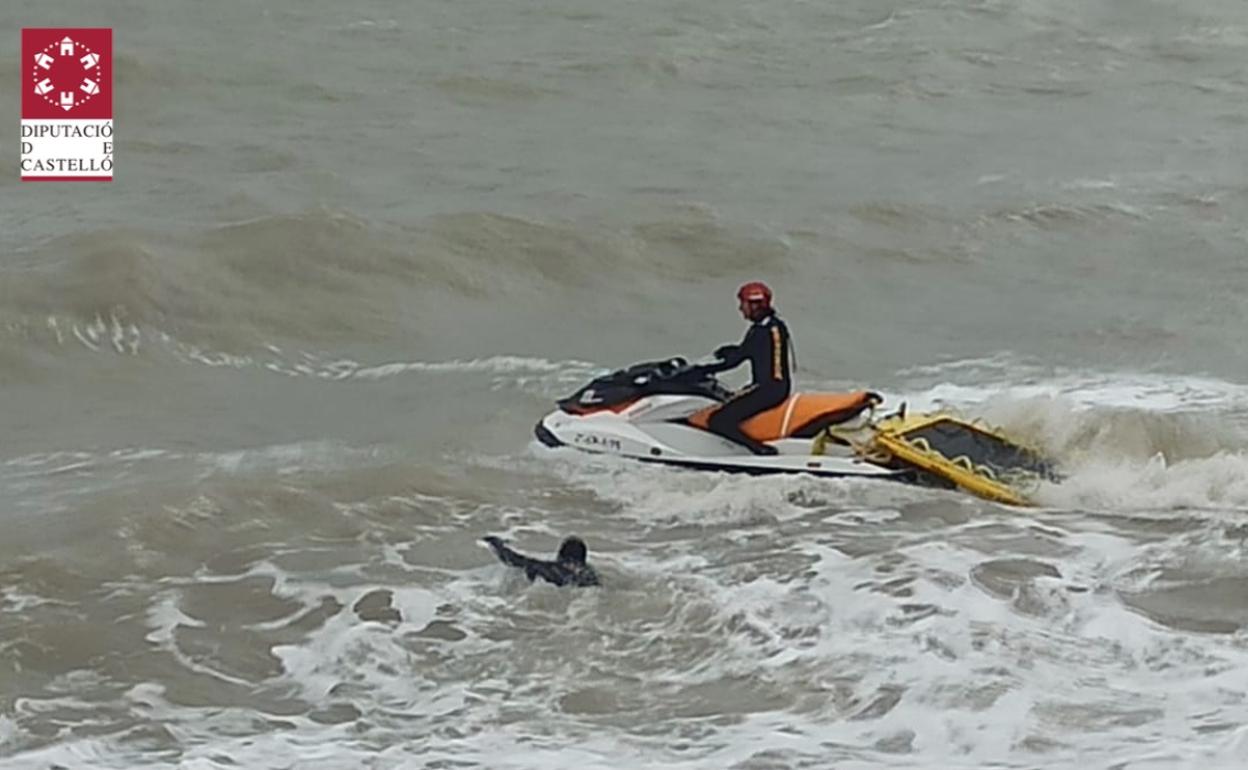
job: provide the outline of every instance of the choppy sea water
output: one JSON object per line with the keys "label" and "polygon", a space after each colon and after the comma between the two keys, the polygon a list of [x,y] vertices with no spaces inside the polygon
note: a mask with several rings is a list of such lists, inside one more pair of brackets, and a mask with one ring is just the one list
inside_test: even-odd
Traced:
{"label": "choppy sea water", "polygon": [[[1155,2],[693,3],[290,3],[203,5],[180,1],[0,8],[6,27],[112,25],[117,49],[117,173],[112,185],[24,185],[0,175],[0,756],[5,767],[736,767],[1240,767],[1248,757],[1247,382],[1244,336],[1248,8],[1234,1],[1183,8]],[[803,389],[873,388],[914,408],[954,407],[1045,446],[1068,474],[1028,511],[893,484],[699,475],[541,449],[530,439],[533,422],[593,373],[648,357],[701,354],[741,334],[732,290],[755,277],[770,281],[795,335]],[[606,587],[576,592],[531,585],[494,562],[476,539],[492,532],[535,554],[575,531],[587,540]],[[17,34],[0,40],[0,90],[16,89]],[[16,125],[16,99],[0,100],[0,124]],[[16,143],[0,141],[15,170]]]}

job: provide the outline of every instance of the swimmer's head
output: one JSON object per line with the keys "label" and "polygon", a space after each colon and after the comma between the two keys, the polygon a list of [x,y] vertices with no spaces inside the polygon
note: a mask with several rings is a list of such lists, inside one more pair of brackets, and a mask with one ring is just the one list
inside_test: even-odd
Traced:
{"label": "swimmer's head", "polygon": [[565,539],[558,550],[557,561],[561,563],[576,564],[585,564],[587,556],[587,548],[585,542],[578,537],[573,536]]}

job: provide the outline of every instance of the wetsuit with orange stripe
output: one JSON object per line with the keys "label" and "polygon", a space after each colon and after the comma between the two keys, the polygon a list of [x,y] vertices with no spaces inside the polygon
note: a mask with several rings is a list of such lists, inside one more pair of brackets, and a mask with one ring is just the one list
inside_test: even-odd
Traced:
{"label": "wetsuit with orange stripe", "polygon": [[703,368],[710,374],[735,368],[746,361],[750,362],[752,373],[752,384],[738,393],[712,414],[709,420],[709,428],[716,433],[748,448],[756,454],[775,454],[775,449],[750,438],[741,429],[741,423],[761,412],[781,404],[791,393],[790,340],[788,328],[773,311],[752,323],[740,345],[723,346],[715,352],[721,362]]}

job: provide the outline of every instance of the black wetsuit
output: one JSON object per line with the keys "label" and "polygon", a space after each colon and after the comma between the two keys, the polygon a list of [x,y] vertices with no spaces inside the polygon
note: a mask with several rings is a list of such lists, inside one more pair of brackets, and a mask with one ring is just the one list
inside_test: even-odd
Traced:
{"label": "black wetsuit", "polygon": [[790,395],[792,384],[790,365],[790,336],[786,324],[773,312],[752,323],[740,345],[723,346],[715,352],[722,362],[703,368],[709,373],[722,372],[736,367],[748,360],[752,371],[752,384],[739,392],[711,415],[708,425],[712,431],[750,449],[756,453],[775,453],[769,447],[748,437],[740,428],[741,423],[757,414],[780,404]]}
{"label": "black wetsuit", "polygon": [[490,536],[483,539],[504,564],[524,569],[527,577],[531,581],[540,578],[557,586],[587,587],[600,585],[597,572],[584,561],[559,560],[549,561],[530,558],[511,549],[498,537]]}

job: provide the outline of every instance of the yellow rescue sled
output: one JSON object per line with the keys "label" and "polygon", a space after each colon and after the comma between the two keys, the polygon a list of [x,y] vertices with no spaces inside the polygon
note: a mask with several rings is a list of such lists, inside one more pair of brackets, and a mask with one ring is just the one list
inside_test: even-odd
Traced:
{"label": "yellow rescue sled", "polygon": [[947,413],[906,415],[904,407],[899,412],[886,416],[852,432],[830,427],[814,441],[813,454],[823,454],[828,441],[850,445],[863,460],[888,468],[913,470],[916,482],[947,488],[959,488],[982,498],[1011,505],[1023,506],[1031,504],[1031,497],[1042,480],[1058,480],[1052,463],[1037,450],[1013,440],[994,428]]}

